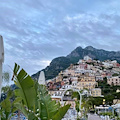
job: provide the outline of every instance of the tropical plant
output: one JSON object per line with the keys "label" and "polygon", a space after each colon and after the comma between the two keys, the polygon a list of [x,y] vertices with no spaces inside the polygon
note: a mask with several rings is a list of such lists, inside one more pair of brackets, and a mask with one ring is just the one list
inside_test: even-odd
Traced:
{"label": "tropical plant", "polygon": [[9,98],[6,98],[5,100],[1,102],[0,106],[1,106],[0,112],[1,116],[1,120],[9,120],[10,112],[11,114],[11,106],[12,108]]}
{"label": "tropical plant", "polygon": [[1,119],[2,120],[10,120],[14,112],[17,110],[15,106],[14,107],[14,103],[17,101],[12,102],[12,97],[14,96],[12,91],[10,89],[7,94],[7,98],[4,99],[6,100],[3,100],[0,104],[0,113],[1,117],[0,115]]}
{"label": "tropical plant", "polygon": [[22,69],[20,71],[20,66],[16,64],[15,63],[13,78],[15,83],[18,87],[19,88],[15,90],[15,93],[17,101],[19,101],[14,104],[17,109],[18,109],[30,120],[40,120],[38,119],[45,120],[61,120],[64,116],[68,109],[69,109],[70,105],[66,105],[62,107],[61,107],[59,103],[56,103],[56,101],[52,100],[46,89],[47,88],[43,85],[39,85],[37,82],[33,81],[31,77]]}

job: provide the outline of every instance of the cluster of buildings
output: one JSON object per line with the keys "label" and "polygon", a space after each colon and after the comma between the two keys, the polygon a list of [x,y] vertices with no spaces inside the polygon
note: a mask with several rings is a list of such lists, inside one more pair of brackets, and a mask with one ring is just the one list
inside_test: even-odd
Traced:
{"label": "cluster of buildings", "polygon": [[63,96],[64,91],[68,89],[76,89],[84,92],[81,94],[86,94],[87,96],[91,96],[96,97],[100,96],[102,97],[101,93],[101,89],[97,87],[98,85],[98,81],[103,81],[106,76],[107,80],[107,83],[110,85],[120,85],[120,76],[119,78],[120,72],[120,65],[116,60],[112,61],[109,60],[102,62],[98,60],[91,60],[93,59],[88,56],[85,56],[84,59],[79,60],[78,63],[74,64],[71,64],[68,68],[63,71],[61,71],[58,75],[58,76],[51,80],[48,80],[47,83],[48,90],[51,95],[53,99],[60,100]]}

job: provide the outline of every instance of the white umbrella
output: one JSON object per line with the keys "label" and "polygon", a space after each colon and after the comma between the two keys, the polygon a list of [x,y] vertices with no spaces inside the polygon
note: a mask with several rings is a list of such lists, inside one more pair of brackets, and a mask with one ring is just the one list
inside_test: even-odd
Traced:
{"label": "white umbrella", "polygon": [[44,85],[45,85],[45,75],[43,71],[41,71],[39,76],[38,83]]}
{"label": "white umbrella", "polygon": [[2,81],[2,64],[4,61],[4,50],[3,39],[1,35],[0,37],[0,97],[1,99],[1,95]]}

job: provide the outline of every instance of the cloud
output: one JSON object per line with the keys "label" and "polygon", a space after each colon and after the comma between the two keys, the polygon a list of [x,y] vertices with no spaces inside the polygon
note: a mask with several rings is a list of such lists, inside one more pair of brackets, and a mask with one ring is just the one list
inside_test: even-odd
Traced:
{"label": "cloud", "polygon": [[118,42],[120,37],[120,15],[118,11],[120,10],[119,6],[120,4],[119,0],[114,1],[112,0],[91,0],[91,2],[88,0],[81,1],[67,0],[36,0],[37,1],[31,0],[13,0],[11,1],[7,0],[1,2],[0,7],[1,12],[0,13],[0,34],[3,36],[5,44],[5,65],[9,65],[13,67],[15,61],[19,64],[30,74],[34,73],[48,65],[53,58],[60,56],[65,56],[78,46],[86,47],[87,45],[91,45],[97,48],[102,48],[108,50],[119,50],[120,43]]}

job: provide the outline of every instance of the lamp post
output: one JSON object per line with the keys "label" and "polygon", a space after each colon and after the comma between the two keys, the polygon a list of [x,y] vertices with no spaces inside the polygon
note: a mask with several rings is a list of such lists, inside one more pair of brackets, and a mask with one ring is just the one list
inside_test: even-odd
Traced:
{"label": "lamp post", "polygon": [[105,104],[105,99],[103,99],[103,107]]}
{"label": "lamp post", "polygon": [[63,100],[64,94],[67,92],[65,91],[72,90],[78,92],[80,97],[79,104],[79,110],[81,111],[82,110],[81,106],[82,100],[82,95],[79,91],[78,89],[70,88],[66,89],[62,94],[61,100],[62,104],[64,104]]}
{"label": "lamp post", "polygon": [[[105,109],[105,113],[106,113],[105,102],[107,100],[103,99],[103,105]],[[105,120],[106,120],[106,114],[105,116]]]}
{"label": "lamp post", "polygon": [[[4,52],[3,39],[1,35],[0,37],[0,98],[1,100],[1,95],[2,81],[2,64],[4,61]],[[1,120],[1,116],[0,115],[0,120]],[[1,108],[0,107],[0,109],[1,109]]]}

